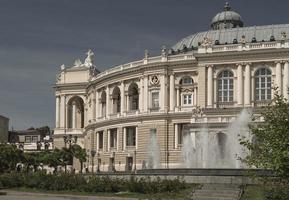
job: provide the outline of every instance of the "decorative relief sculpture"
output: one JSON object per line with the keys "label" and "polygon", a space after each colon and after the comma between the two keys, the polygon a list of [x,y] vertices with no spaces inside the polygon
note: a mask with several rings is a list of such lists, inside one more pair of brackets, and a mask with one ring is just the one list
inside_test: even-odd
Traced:
{"label": "decorative relief sculpture", "polygon": [[204,37],[202,41],[201,42],[201,46],[203,47],[207,47],[212,45],[213,43],[212,39],[208,38],[209,37]]}
{"label": "decorative relief sculpture", "polygon": [[154,85],[155,85],[159,84],[159,80],[158,76],[154,75],[155,76],[152,76],[151,80],[151,84]]}

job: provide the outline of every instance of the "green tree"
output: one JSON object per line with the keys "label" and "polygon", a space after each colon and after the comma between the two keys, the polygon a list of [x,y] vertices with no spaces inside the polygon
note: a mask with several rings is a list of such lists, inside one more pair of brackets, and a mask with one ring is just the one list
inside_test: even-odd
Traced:
{"label": "green tree", "polygon": [[82,173],[83,167],[83,163],[86,162],[87,158],[86,149],[85,149],[80,146],[76,144],[75,144],[71,146],[72,152],[74,157],[79,160],[80,164],[80,173]]}
{"label": "green tree", "polygon": [[0,145],[0,173],[7,172],[15,171],[16,170],[16,166],[17,164],[22,162],[24,157],[22,151],[18,149],[15,145],[1,144]]}
{"label": "green tree", "polygon": [[36,171],[37,171],[39,166],[40,166],[42,162],[41,153],[31,152],[25,152],[24,155],[24,163],[26,167],[26,168],[27,173],[32,166],[35,172]]}
{"label": "green tree", "polygon": [[250,129],[252,136],[252,140],[241,139],[241,144],[248,148],[252,152],[244,160],[249,166],[253,166],[258,168],[267,169],[271,169],[278,178],[279,181],[283,183],[289,183],[289,102],[280,95],[276,93],[271,103],[262,111],[261,116],[265,121],[261,123],[253,123],[250,125]]}

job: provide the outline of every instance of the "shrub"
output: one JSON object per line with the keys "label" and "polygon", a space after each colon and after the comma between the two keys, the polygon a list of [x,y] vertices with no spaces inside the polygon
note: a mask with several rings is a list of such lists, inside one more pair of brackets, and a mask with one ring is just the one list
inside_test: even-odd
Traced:
{"label": "shrub", "polygon": [[24,184],[24,178],[22,174],[14,173],[10,173],[12,174],[2,174],[0,177],[0,181],[2,186],[5,187],[9,188],[22,187]]}
{"label": "shrub", "polygon": [[185,189],[189,186],[185,182],[178,179],[170,180],[167,179],[163,180],[159,177],[152,179],[148,177],[144,178],[139,178],[131,177],[131,179],[112,178],[108,176],[99,177],[97,176],[92,176],[85,178],[83,175],[67,174],[62,173],[58,174],[46,174],[43,172],[37,172],[35,173],[28,173],[24,174],[18,173],[6,174],[0,175],[0,186],[9,188],[22,187],[45,190],[60,191],[75,191],[93,193],[103,192],[112,193],[116,193],[122,191],[128,191],[136,193],[153,194],[163,192],[178,192],[183,189]]}
{"label": "shrub", "polygon": [[280,186],[276,187],[272,187],[269,189],[265,191],[265,199],[268,200],[273,200],[271,199],[278,200],[288,200],[289,194],[289,186]]}

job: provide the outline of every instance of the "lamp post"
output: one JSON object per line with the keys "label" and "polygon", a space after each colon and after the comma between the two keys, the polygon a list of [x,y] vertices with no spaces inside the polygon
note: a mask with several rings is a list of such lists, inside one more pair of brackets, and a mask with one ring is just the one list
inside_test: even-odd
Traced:
{"label": "lamp post", "polygon": [[65,145],[65,149],[67,146],[67,142],[69,145],[69,147],[70,149],[72,144],[76,144],[77,143],[77,139],[78,139],[77,135],[73,136],[71,134],[67,135],[69,136],[65,135],[63,137]]}
{"label": "lamp post", "polygon": [[[77,142],[78,137],[76,135],[73,137],[70,133],[67,137],[66,133],[63,137],[64,142],[65,146],[66,149],[67,147],[67,142],[69,145],[69,150],[71,149],[71,145],[74,144],[78,143]],[[71,159],[72,159],[71,161],[70,159],[69,164],[73,165],[73,164],[73,155]],[[65,173],[67,170],[67,164],[65,164]]]}
{"label": "lamp post", "polygon": [[90,153],[91,153],[91,157],[92,169],[92,173],[94,173],[94,158],[96,154],[96,152],[93,148]]}

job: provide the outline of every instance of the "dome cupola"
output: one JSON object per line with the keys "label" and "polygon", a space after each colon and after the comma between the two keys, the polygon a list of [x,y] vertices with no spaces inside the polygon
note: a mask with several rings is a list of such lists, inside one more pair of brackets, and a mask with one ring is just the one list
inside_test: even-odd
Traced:
{"label": "dome cupola", "polygon": [[224,10],[216,15],[212,20],[211,25],[211,27],[213,30],[226,29],[234,28],[239,27],[243,27],[243,25],[244,25],[240,15],[236,12],[231,10],[231,8],[228,2],[227,2],[224,7]]}

